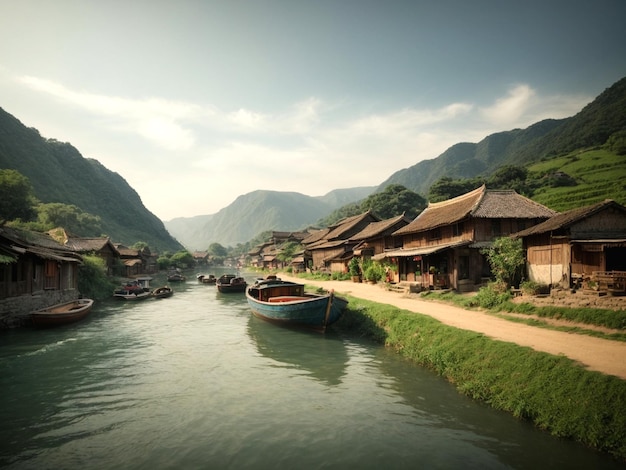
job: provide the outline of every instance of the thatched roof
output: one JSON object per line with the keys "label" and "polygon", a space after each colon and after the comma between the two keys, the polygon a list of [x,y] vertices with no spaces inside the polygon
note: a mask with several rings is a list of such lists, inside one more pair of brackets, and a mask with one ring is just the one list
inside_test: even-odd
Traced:
{"label": "thatched roof", "polygon": [[373,221],[380,221],[369,209],[368,211],[358,215],[350,217],[345,218],[340,221],[332,227],[330,231],[325,238],[329,240],[339,239],[346,236],[344,235],[349,232],[353,229],[359,224],[368,218],[373,219]]}
{"label": "thatched roof", "polygon": [[66,241],[65,245],[70,248],[76,251],[81,252],[96,252],[102,250],[105,246],[110,245],[111,251],[116,251],[116,249],[110,241],[109,237],[95,237],[89,238],[75,237],[71,237]]}
{"label": "thatched roof", "polygon": [[561,213],[555,215],[549,219],[541,223],[512,235],[514,238],[520,238],[532,235],[537,235],[552,231],[566,229],[572,225],[582,220],[606,209],[612,207],[622,212],[626,215],[626,208],[613,200],[607,198],[607,200],[591,205],[574,209]]}
{"label": "thatched roof", "polygon": [[376,222],[372,222],[359,232],[351,237],[351,240],[364,240],[384,236],[386,231],[390,233],[410,223],[412,221],[402,214],[396,217]]}
{"label": "thatched roof", "polygon": [[484,185],[477,189],[452,199],[436,203],[429,203],[428,207],[411,223],[395,232],[394,235],[402,235],[424,231],[460,222],[469,218],[484,218],[499,219],[503,218],[528,219],[545,219],[553,216],[556,212],[523,196],[512,190],[488,190]]}
{"label": "thatched roof", "polygon": [[20,254],[29,253],[44,259],[75,262],[82,262],[82,257],[73,250],[59,243],[46,233],[34,232],[4,226],[0,228],[0,253],[2,256],[2,262],[13,262],[17,260]]}

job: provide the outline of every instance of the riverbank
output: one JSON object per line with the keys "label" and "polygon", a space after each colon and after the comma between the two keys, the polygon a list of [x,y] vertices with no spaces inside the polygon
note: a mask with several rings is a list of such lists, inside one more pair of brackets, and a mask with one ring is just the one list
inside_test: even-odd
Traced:
{"label": "riverbank", "polygon": [[281,274],[281,278],[300,282],[330,290],[350,298],[350,308],[340,325],[370,336],[415,362],[434,370],[455,385],[460,392],[485,402],[494,408],[506,411],[521,419],[527,420],[556,436],[572,439],[626,461],[626,368],[624,362],[626,347],[624,343],[515,323],[477,311],[469,311],[443,303],[421,300],[385,290],[379,286],[341,281],[318,281],[298,279]]}

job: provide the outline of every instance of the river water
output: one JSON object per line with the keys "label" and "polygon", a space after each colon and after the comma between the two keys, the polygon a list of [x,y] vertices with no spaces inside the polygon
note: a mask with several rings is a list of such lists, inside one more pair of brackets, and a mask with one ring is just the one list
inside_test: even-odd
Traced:
{"label": "river water", "polygon": [[252,317],[243,294],[220,294],[214,286],[197,283],[193,277],[185,283],[172,285],[176,294],[168,299],[135,302],[113,301],[99,302],[85,321],[49,330],[21,329],[0,333],[0,467],[16,469],[292,469],[517,468],[623,468],[608,456],[600,455],[573,442],[562,441],[457,393],[452,386],[431,372],[411,364],[382,347],[333,327],[326,335],[280,328]]}

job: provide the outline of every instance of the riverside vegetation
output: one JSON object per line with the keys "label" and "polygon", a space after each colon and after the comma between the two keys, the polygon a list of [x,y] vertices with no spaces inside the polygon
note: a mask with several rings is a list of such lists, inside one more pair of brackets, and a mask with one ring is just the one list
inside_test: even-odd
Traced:
{"label": "riverside vegetation", "polygon": [[349,306],[336,327],[372,338],[419,365],[432,369],[453,384],[459,392],[484,402],[496,409],[508,412],[517,418],[529,421],[552,435],[577,441],[587,446],[612,455],[619,460],[626,461],[626,381],[582,368],[568,358],[535,351],[529,348],[491,339],[481,334],[447,326],[434,319],[391,306],[348,296]]}

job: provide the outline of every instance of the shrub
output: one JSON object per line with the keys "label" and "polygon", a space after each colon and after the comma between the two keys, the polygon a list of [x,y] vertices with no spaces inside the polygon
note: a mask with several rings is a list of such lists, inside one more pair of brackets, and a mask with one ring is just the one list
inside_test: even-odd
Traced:
{"label": "shrub", "polygon": [[545,284],[538,283],[533,281],[525,281],[520,284],[521,291],[525,295],[533,295],[544,294],[549,293],[549,287]]}

